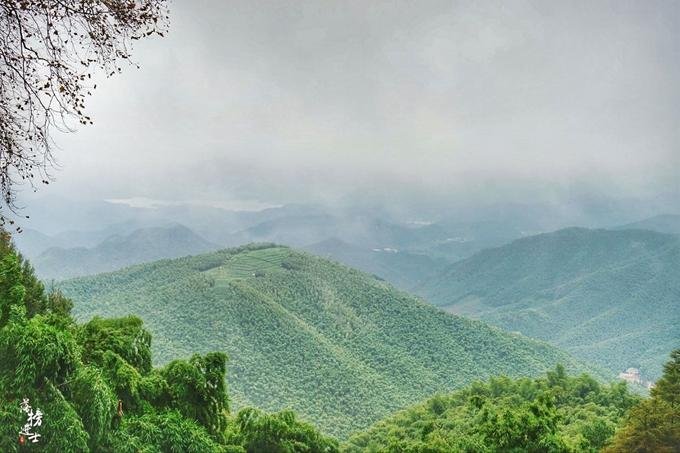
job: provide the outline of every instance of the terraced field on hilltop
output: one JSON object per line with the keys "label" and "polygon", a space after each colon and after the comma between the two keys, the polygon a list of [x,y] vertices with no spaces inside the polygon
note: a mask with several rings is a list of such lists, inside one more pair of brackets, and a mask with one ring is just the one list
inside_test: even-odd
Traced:
{"label": "terraced field on hilltop", "polygon": [[223,265],[210,269],[204,272],[206,276],[213,279],[218,286],[225,286],[234,280],[262,276],[269,272],[273,272],[282,270],[282,264],[290,252],[285,248],[279,247],[275,247],[249,251],[231,256],[226,260]]}

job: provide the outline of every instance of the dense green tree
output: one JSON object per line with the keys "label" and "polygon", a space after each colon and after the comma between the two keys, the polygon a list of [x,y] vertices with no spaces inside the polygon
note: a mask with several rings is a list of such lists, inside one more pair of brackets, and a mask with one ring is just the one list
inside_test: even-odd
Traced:
{"label": "dense green tree", "polygon": [[151,356],[151,335],[143,328],[141,319],[133,316],[123,318],[107,319],[96,317],[79,328],[79,340],[83,347],[84,353],[83,360],[101,365],[106,353],[114,353],[121,357],[125,362],[143,374],[147,373],[152,369]]}
{"label": "dense green tree", "polygon": [[72,332],[51,324],[45,316],[39,315],[30,319],[26,318],[24,306],[12,306],[9,322],[2,328],[0,336],[0,385],[19,390],[40,387],[47,381],[57,384],[65,383],[79,364],[80,356],[80,349]]}
{"label": "dense green tree", "polygon": [[176,411],[166,411],[158,413],[151,412],[124,418],[120,428],[112,432],[111,451],[122,453],[153,452],[214,453],[225,452],[226,448],[218,443],[196,422],[185,417]]}
{"label": "dense green tree", "polygon": [[226,415],[229,409],[224,378],[226,370],[226,355],[221,353],[210,353],[204,356],[195,355],[188,361],[177,360],[170,363],[161,371],[161,375],[167,381],[168,387],[169,405],[177,410],[183,415],[200,423],[213,435],[220,436],[226,427]]}
{"label": "dense green tree", "polygon": [[493,378],[486,382],[478,382],[454,393],[434,397],[420,405],[412,407],[376,424],[366,432],[354,434],[342,447],[348,452],[489,452],[598,452],[610,441],[618,422],[640,398],[626,391],[626,384],[601,385],[586,375],[571,377],[566,374],[563,367],[559,366],[542,378],[514,380],[506,377]]}
{"label": "dense green tree", "polygon": [[116,396],[106,381],[104,374],[98,367],[86,365],[79,368],[75,373],[69,386],[71,403],[80,417],[89,436],[89,446],[94,449],[103,442],[112,426],[112,422],[116,408]]}
{"label": "dense green tree", "polygon": [[8,312],[5,308],[11,305],[18,305],[18,297],[26,308],[27,316],[32,317],[46,309],[51,297],[54,303],[60,293],[52,292],[46,295],[43,284],[36,277],[33,267],[15,250],[9,234],[0,229],[0,265],[0,327],[7,321]]}
{"label": "dense green tree", "polygon": [[0,327],[5,326],[9,319],[12,307],[16,307],[23,304],[26,292],[25,288],[21,283],[21,270],[17,256],[13,254],[5,254],[0,261]]}
{"label": "dense green tree", "polygon": [[245,450],[250,453],[266,452],[271,453],[290,453],[295,452],[330,453],[338,451],[338,445],[336,441],[320,434],[309,424],[299,421],[293,411],[284,411],[273,414],[268,414],[253,408],[247,408],[240,411],[236,417],[236,424],[239,433],[234,437],[241,442]]}
{"label": "dense green tree", "polygon": [[479,425],[478,429],[484,439],[485,443],[501,451],[516,452],[538,453],[548,451],[555,452],[568,450],[563,440],[557,435],[558,415],[554,404],[549,398],[543,397],[536,401],[526,402],[518,406],[506,406],[484,405],[479,416]]}
{"label": "dense green tree", "polygon": [[680,452],[680,392],[680,349],[676,349],[671,354],[671,360],[665,364],[662,378],[658,380],[655,387],[651,393],[651,398],[644,401],[631,410],[624,427],[617,434],[611,447],[606,450],[610,453],[661,453]]}
{"label": "dense green tree", "polygon": [[676,406],[680,405],[680,349],[677,349],[671,352],[671,360],[664,365],[664,369],[662,377],[656,383],[651,392],[652,396],[666,402],[672,406]]}

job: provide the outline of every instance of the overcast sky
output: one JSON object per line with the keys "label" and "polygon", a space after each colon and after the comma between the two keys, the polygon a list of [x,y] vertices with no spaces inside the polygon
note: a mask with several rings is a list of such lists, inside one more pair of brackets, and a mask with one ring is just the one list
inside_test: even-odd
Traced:
{"label": "overcast sky", "polygon": [[139,197],[164,200],[254,201],[266,204],[371,195],[389,201],[409,194],[413,196],[491,198],[558,197],[582,192],[620,196],[680,193],[680,3],[673,1],[366,1],[217,1],[173,0],[171,31],[166,38],[136,44],[135,57],[142,69],[127,68],[122,75],[101,81],[88,107],[96,123],[68,136],[58,136],[60,169],[55,174],[57,181],[39,193],[107,199]]}

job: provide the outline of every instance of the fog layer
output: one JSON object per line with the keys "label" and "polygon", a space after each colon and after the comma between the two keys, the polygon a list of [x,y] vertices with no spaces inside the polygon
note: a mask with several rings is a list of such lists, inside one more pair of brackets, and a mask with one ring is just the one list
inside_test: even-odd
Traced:
{"label": "fog layer", "polygon": [[142,69],[127,68],[121,76],[101,80],[89,107],[96,124],[69,135],[57,135],[59,165],[56,182],[40,194],[99,199],[141,199],[263,204],[370,199],[383,203],[417,202],[558,200],[585,197],[646,198],[680,193],[678,180],[680,132],[680,6],[676,1],[616,1],[591,2],[473,1],[450,2],[173,1],[171,33],[166,38],[138,44],[136,58]]}

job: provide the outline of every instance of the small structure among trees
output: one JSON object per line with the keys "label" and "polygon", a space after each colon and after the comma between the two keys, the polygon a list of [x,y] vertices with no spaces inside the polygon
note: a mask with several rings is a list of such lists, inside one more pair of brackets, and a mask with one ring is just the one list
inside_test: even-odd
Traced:
{"label": "small structure among trees", "polygon": [[619,373],[618,377],[630,383],[637,384],[641,384],[642,381],[639,369],[630,367],[625,372]]}
{"label": "small structure among trees", "polygon": [[631,384],[639,385],[650,389],[654,387],[653,382],[645,380],[642,377],[639,369],[632,367],[623,372],[619,373],[618,377],[623,380]]}

